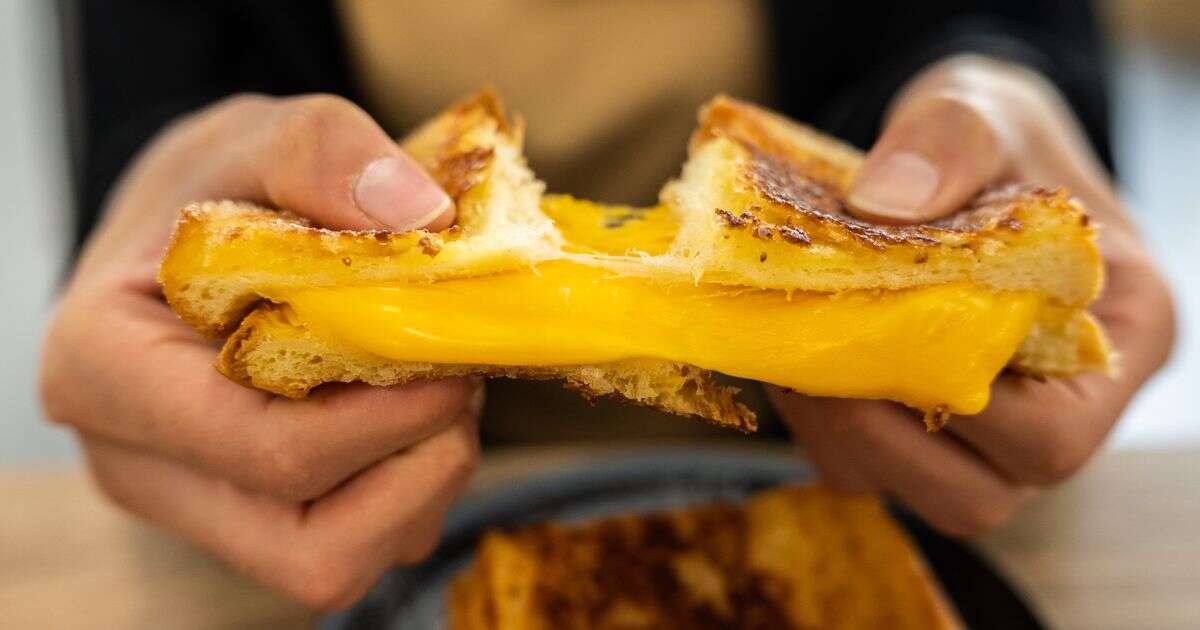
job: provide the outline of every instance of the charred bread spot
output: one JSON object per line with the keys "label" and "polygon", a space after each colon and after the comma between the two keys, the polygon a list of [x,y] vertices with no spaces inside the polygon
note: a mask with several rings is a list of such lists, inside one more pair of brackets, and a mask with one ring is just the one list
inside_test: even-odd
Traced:
{"label": "charred bread spot", "polygon": [[954,246],[965,238],[992,234],[999,238],[1025,228],[1020,212],[1024,206],[1046,203],[1062,206],[1065,200],[1063,191],[1018,184],[998,185],[984,191],[958,212],[928,224],[908,226],[876,225],[851,216],[845,204],[846,189],[863,157],[855,149],[829,140],[804,127],[781,119],[771,113],[729,98],[719,97],[701,113],[701,125],[690,141],[693,150],[711,140],[723,138],[741,149],[740,174],[747,192],[771,204],[764,212],[753,212],[766,225],[785,225],[803,230],[814,241],[841,242],[849,238],[881,251],[898,245],[919,246]]}
{"label": "charred bread spot", "polygon": [[341,260],[342,264],[347,267],[351,266],[352,262],[351,258],[348,256],[344,256]]}
{"label": "charred bread spot", "polygon": [[434,258],[441,250],[441,245],[435,241],[428,233],[420,237],[418,244],[424,254]]}
{"label": "charred bread spot", "polygon": [[1039,187],[1019,184],[1008,184],[990,188],[982,192],[973,199],[962,209],[948,216],[928,224],[927,229],[946,232],[961,233],[977,233],[997,228],[1013,231],[1018,231],[1024,227],[1020,220],[1015,214],[1017,207],[1033,198],[1039,201],[1051,201],[1059,192]]}
{"label": "charred bread spot", "polygon": [[715,213],[725,224],[728,227],[736,229],[743,227],[753,218],[746,213],[736,217],[732,212],[721,208],[716,208]]}
{"label": "charred bread spot", "polygon": [[805,245],[811,244],[811,240],[808,234],[801,228],[789,226],[780,226],[779,229],[780,234],[784,241],[792,244]]}
{"label": "charred bread spot", "polygon": [[[782,146],[762,130],[756,131],[754,121],[722,122],[718,113],[707,132],[709,137],[723,135],[736,142],[744,150],[741,175],[747,187],[761,198],[771,202],[776,218],[763,223],[783,224],[804,230],[807,234],[836,241],[850,237],[878,250],[900,245],[930,246],[943,244],[946,239],[955,240],[958,235],[973,235],[994,230],[1019,231],[1025,227],[1016,214],[1021,205],[1060,196],[1061,192],[1020,184],[1000,185],[984,191],[958,212],[929,224],[906,226],[879,225],[858,219],[850,214],[845,203],[845,184],[848,172],[794,147]],[[733,133],[722,125],[737,127]]]}
{"label": "charred bread spot", "polygon": [[455,104],[448,111],[449,115],[460,119],[469,117],[473,112],[477,111],[496,122],[498,129],[503,133],[509,133],[510,129],[501,99],[497,93],[491,88],[485,88]]}
{"label": "charred bread spot", "polygon": [[[724,137],[751,150],[756,149],[779,156],[784,160],[803,164],[803,171],[816,178],[827,181],[838,181],[845,173],[844,165],[837,165],[810,152],[798,151],[787,142],[781,140],[778,131],[771,129],[773,115],[763,110],[727,98],[719,97],[702,112],[699,129],[692,136],[690,143],[693,147],[716,137]],[[853,150],[835,143],[822,140],[828,150],[838,153]]]}
{"label": "charred bread spot", "polygon": [[889,245],[910,244],[934,244],[936,240],[924,234],[924,226],[898,227],[876,225],[859,220],[848,214],[837,185],[819,179],[801,171],[802,166],[747,143],[749,158],[744,174],[750,185],[758,194],[792,213],[786,219],[787,225],[799,228],[795,224],[803,221],[816,222],[832,230],[840,230],[876,249],[883,249]]}
{"label": "charred bread spot", "polygon": [[759,261],[761,262],[765,262],[766,261],[768,256],[766,252],[762,252],[759,257]]}
{"label": "charred bread spot", "polygon": [[390,233],[383,231],[372,231],[371,235],[377,242],[385,244],[389,242],[391,237]]}
{"label": "charred bread spot", "polygon": [[[754,567],[749,559],[751,525],[746,511],[725,501],[691,508],[686,516],[669,513],[644,515],[636,518],[613,517],[580,526],[549,523],[524,527],[511,534],[513,543],[531,555],[536,566],[556,567],[555,574],[579,575],[581,580],[541,579],[535,583],[531,596],[545,616],[546,628],[578,628],[580,619],[601,620],[614,618],[614,612],[626,609],[631,601],[649,610],[658,628],[791,628],[795,625],[784,603],[789,600],[787,583]],[[721,577],[721,605],[696,596],[681,576],[679,563],[686,559]],[[590,586],[580,590],[578,581]]]}
{"label": "charred bread spot", "polygon": [[917,254],[914,259],[914,263],[918,264],[922,264],[927,262],[929,257],[927,252],[922,251]]}
{"label": "charred bread spot", "polygon": [[777,204],[785,206],[805,214],[814,214],[832,217],[846,214],[841,200],[829,192],[831,185],[826,182],[821,182],[799,171],[794,164],[752,144],[744,143],[751,156],[745,173],[751,184],[762,196]]}
{"label": "charred bread spot", "polygon": [[434,178],[450,197],[457,202],[464,194],[480,182],[483,178],[485,170],[490,163],[493,153],[492,148],[478,148],[465,151],[452,153],[439,159],[433,173]]}
{"label": "charred bread spot", "polygon": [[1023,228],[1023,224],[1019,219],[1010,216],[998,222],[998,227],[1014,232],[1019,231]]}

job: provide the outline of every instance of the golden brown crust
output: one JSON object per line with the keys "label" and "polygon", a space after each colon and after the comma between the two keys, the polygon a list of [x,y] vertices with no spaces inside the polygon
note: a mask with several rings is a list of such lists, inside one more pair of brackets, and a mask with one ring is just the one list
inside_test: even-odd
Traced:
{"label": "golden brown crust", "polygon": [[208,338],[221,338],[231,333],[241,319],[260,299],[250,291],[240,295],[216,317],[191,302],[216,299],[211,291],[193,294],[194,284],[204,270],[196,260],[220,258],[211,254],[227,249],[239,249],[251,242],[263,257],[272,255],[273,266],[280,269],[319,268],[338,277],[369,276],[379,260],[405,261],[418,257],[431,258],[447,245],[462,238],[462,229],[451,229],[436,233],[419,230],[403,233],[374,230],[350,230],[332,231],[314,227],[308,220],[293,214],[235,202],[210,202],[188,206],[182,210],[159,271],[159,279],[169,304],[187,322]]}
{"label": "golden brown crust", "polygon": [[998,185],[979,195],[960,211],[928,224],[908,226],[875,225],[855,218],[847,212],[846,193],[864,157],[858,150],[764,109],[719,96],[703,109],[681,177],[663,189],[662,202],[680,211],[682,228],[670,251],[678,261],[686,261],[692,277],[722,284],[831,292],[868,288],[894,290],[953,282],[969,282],[1002,291],[1033,291],[1069,308],[1083,308],[1098,295],[1104,278],[1094,229],[1084,211],[1065,191],[1014,185]]}
{"label": "golden brown crust", "polygon": [[445,191],[456,201],[466,192],[482,181],[484,171],[493,156],[493,150],[484,148],[477,148],[471,150],[454,153],[440,160],[432,172],[434,178]]}
{"label": "golden brown crust", "polygon": [[237,201],[206,201],[183,208],[157,276],[170,305],[184,320],[210,339],[229,335],[258,300],[257,290],[265,283],[275,283],[284,278],[318,286],[395,281],[431,281],[446,277],[491,273],[525,267],[546,251],[558,251],[557,235],[551,222],[536,209],[542,188],[525,165],[520,152],[520,127],[508,124],[497,96],[488,90],[464,99],[411,134],[402,144],[453,196],[458,204],[458,224],[446,230],[397,233],[379,230],[326,230],[315,227],[302,217]]}
{"label": "golden brown crust", "polygon": [[493,125],[500,134],[515,140],[498,95],[492,89],[485,89],[461,100],[448,108],[443,114],[415,132],[405,140],[406,150],[418,159],[444,190],[456,201],[468,190],[480,182],[494,153],[494,148],[481,145],[472,136],[482,126]]}
{"label": "golden brown crust", "polygon": [[482,538],[474,563],[455,580],[449,605],[455,628],[551,628],[569,630],[600,628],[879,628],[955,628],[960,625],[912,543],[875,499],[849,497],[816,486],[770,490],[756,495],[745,505],[717,503],[666,513],[616,516],[581,524],[542,523],[511,531],[491,531]]}
{"label": "golden brown crust", "polygon": [[[774,156],[804,173],[810,178],[839,190],[844,190],[848,185],[861,160],[861,154],[851,146],[798,125],[766,110],[720,94],[700,111],[699,125],[690,142],[692,150],[712,139],[720,137],[729,138],[747,147],[752,147],[766,155]],[[806,135],[799,138],[792,138],[790,142],[781,138],[779,132],[783,126],[792,126]]]}
{"label": "golden brown crust", "polygon": [[1022,185],[1000,185],[983,192],[958,212],[928,224],[897,226],[870,223],[853,217],[847,210],[845,199],[848,186],[863,159],[857,150],[755,106],[725,97],[718,97],[701,113],[700,126],[692,141],[694,148],[713,138],[723,137],[734,141],[747,152],[744,179],[757,194],[790,212],[779,224],[808,232],[824,231],[835,242],[844,234],[877,249],[900,245],[932,246],[945,243],[954,244],[991,235],[998,231],[1018,231],[1023,227],[1019,215],[1023,207],[1052,203],[1058,212],[1071,216],[1080,229],[1091,231],[1086,213],[1078,205],[1070,203],[1063,192]]}
{"label": "golden brown crust", "polygon": [[321,382],[359,380],[383,385],[460,374],[562,379],[588,396],[617,396],[682,415],[694,415],[743,430],[753,430],[753,416],[697,368],[657,360],[638,367],[608,365],[543,368],[462,365],[392,364],[357,350],[331,347],[294,336],[321,367],[294,366],[289,374],[259,355],[264,339],[254,336],[255,315],[271,311],[262,306],[261,294],[284,295],[293,288],[427,282],[525,269],[544,261],[563,259],[666,282],[709,282],[751,287],[832,292],[863,289],[896,290],[949,282],[970,282],[995,289],[1036,292],[1068,312],[1039,322],[1012,361],[1026,372],[1068,375],[1108,365],[1108,347],[1098,326],[1078,317],[1100,286],[1100,263],[1087,217],[1064,193],[1017,187],[998,188],[979,196],[968,210],[928,225],[901,227],[870,226],[846,214],[844,193],[862,158],[855,149],[753,106],[720,97],[705,109],[682,179],[667,186],[663,199],[679,219],[679,230],[667,253],[648,257],[594,255],[568,251],[550,218],[537,208],[543,190],[520,156],[521,123],[508,124],[496,94],[487,91],[463,100],[407,137],[403,146],[457,199],[459,225],[437,233],[335,232],[315,228],[299,217],[238,202],[204,202],[184,210],[158,275],[170,306],[201,333],[212,338],[233,334],[221,355],[221,370],[235,380],[284,395],[301,396]]}

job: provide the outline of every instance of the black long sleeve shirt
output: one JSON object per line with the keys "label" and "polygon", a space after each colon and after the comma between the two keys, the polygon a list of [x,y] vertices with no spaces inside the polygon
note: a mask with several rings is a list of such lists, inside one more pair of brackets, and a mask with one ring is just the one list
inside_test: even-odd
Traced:
{"label": "black long sleeve shirt", "polygon": [[[278,95],[320,92],[339,94],[360,102],[337,16],[331,3],[235,0],[195,3],[166,0],[62,0],[61,7],[66,55],[72,153],[77,216],[74,244],[78,247],[94,226],[109,189],[135,153],[172,119],[230,94],[247,91]],[[914,3],[870,3],[841,0],[805,2],[777,1],[769,6],[773,91],[779,96],[775,108],[865,148],[875,139],[886,105],[902,84],[930,63],[953,54],[973,52],[1015,61],[1038,71],[1058,87],[1070,103],[1102,159],[1111,166],[1103,41],[1092,6],[1082,1],[1043,2],[1035,0],[943,1]]]}

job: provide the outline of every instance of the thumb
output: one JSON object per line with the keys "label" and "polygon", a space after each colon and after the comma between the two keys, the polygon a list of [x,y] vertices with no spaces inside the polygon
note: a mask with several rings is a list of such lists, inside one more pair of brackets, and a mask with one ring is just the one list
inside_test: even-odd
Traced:
{"label": "thumb", "polygon": [[984,106],[959,96],[926,93],[915,95],[902,102],[891,118],[857,175],[849,190],[848,201],[852,214],[870,221],[893,224],[925,223],[947,215],[963,205],[983,187],[999,178],[1008,167],[1008,153],[1003,128]]}
{"label": "thumb", "polygon": [[383,229],[400,232],[419,228],[442,229],[454,221],[455,210],[453,201],[413,158],[404,153],[388,135],[362,110],[344,99],[324,95],[285,98],[264,130],[266,141],[254,143],[258,149],[231,164],[232,168],[241,169],[255,179],[261,195],[273,204],[304,215],[324,227],[336,229]]}

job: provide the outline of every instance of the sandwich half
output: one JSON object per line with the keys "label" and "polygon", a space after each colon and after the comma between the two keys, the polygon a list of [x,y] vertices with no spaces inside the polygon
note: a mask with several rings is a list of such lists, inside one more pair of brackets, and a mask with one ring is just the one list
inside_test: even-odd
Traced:
{"label": "sandwich half", "polygon": [[227,338],[216,367],[233,380],[282,395],[300,398],[321,383],[361,381],[378,385],[465,374],[561,380],[588,396],[611,396],[747,431],[755,429],[754,415],[734,398],[736,391],[713,380],[712,371],[767,382],[808,394],[894,400],[924,412],[932,427],[952,414],[975,414],[986,406],[991,380],[1006,367],[1045,378],[1112,369],[1111,351],[1101,328],[1085,309],[1102,286],[1102,267],[1087,213],[1064,192],[1009,185],[986,191],[958,213],[935,223],[908,227],[878,226],[849,217],[843,199],[862,157],[855,149],[752,105],[719,96],[703,108],[681,176],[663,187],[659,205],[648,208],[605,205],[545,193],[522,157],[522,124],[507,121],[498,98],[487,91],[468,97],[416,131],[402,144],[455,199],[458,225],[440,232],[324,231],[291,214],[235,201],[201,202],[184,209],[158,274],[168,304],[206,337]]}
{"label": "sandwich half", "polygon": [[556,630],[688,628],[841,629],[944,630],[963,627],[915,545],[875,498],[845,496],[817,486],[772,489],[756,494],[743,505],[718,503],[658,514],[626,514],[584,523],[543,523],[508,531],[497,529],[483,535],[472,563],[454,580],[447,603],[452,630]]}

